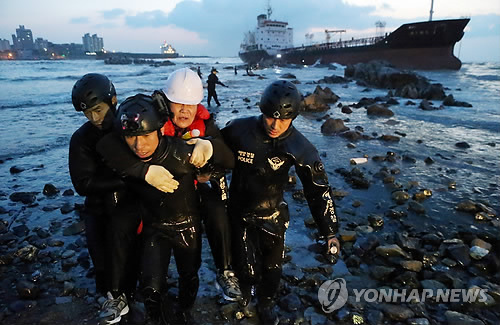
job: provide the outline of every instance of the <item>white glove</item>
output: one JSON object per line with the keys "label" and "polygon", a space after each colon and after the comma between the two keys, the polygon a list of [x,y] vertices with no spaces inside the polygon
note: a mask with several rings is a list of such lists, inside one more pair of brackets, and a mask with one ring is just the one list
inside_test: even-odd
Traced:
{"label": "white glove", "polygon": [[168,193],[172,193],[178,188],[179,182],[174,179],[172,174],[168,170],[161,166],[157,165],[151,165],[148,169],[145,177],[145,181],[157,189],[163,192]]}
{"label": "white glove", "polygon": [[192,154],[190,161],[191,164],[198,168],[203,167],[212,156],[213,154],[213,147],[210,141],[198,138],[188,140],[186,144],[195,145]]}

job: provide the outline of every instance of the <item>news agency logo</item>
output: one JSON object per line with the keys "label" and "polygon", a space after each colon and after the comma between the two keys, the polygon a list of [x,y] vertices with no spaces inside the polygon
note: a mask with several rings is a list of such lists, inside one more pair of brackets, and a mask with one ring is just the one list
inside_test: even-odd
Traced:
{"label": "news agency logo", "polygon": [[[412,290],[387,288],[381,289],[352,289],[356,302],[370,302],[403,303],[408,303],[416,301],[423,302],[428,298],[438,303],[481,302],[488,301],[487,290],[477,287],[476,288],[462,289],[410,289]],[[348,298],[348,294],[346,282],[343,278],[335,278],[337,279],[325,281],[320,287],[318,291],[318,299],[322,306],[324,313],[330,313],[344,306]]]}
{"label": "news agency logo", "polygon": [[326,313],[330,313],[344,306],[347,301],[348,295],[347,287],[346,282],[343,278],[337,278],[337,279],[325,281],[320,287],[318,291],[318,299],[322,306],[322,310]]}

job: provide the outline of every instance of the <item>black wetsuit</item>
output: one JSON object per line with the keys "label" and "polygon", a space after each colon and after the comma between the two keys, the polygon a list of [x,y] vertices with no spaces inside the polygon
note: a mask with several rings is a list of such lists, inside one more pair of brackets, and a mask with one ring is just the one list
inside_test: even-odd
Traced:
{"label": "black wetsuit", "polygon": [[217,84],[224,86],[225,86],[222,82],[221,83],[215,73],[211,73],[208,77],[207,82],[207,88],[208,92],[207,99],[208,106],[210,106],[210,102],[212,97],[213,97],[217,105],[220,106],[220,102],[218,100],[217,94],[215,89]]}
{"label": "black wetsuit", "polygon": [[[69,169],[72,182],[78,194],[86,197],[85,204],[84,216],[88,249],[94,265],[97,291],[102,294],[113,289],[113,282],[122,280],[126,282],[120,289],[133,291],[136,277],[135,272],[130,272],[131,268],[127,268],[126,280],[118,279],[114,276],[113,269],[123,269],[124,265],[112,258],[111,238],[116,238],[118,229],[132,234],[130,246],[134,244],[136,230],[140,219],[134,208],[134,203],[127,197],[128,193],[125,189],[125,184],[118,175],[106,167],[96,149],[97,142],[108,133],[97,128],[88,121],[78,129],[72,136],[69,149]],[[130,256],[130,250],[119,250],[118,255]]]}
{"label": "black wetsuit", "polygon": [[[123,176],[128,176],[127,180],[141,198],[145,209],[144,216],[144,228],[145,244],[143,253],[142,274],[142,285],[145,290],[146,299],[154,304],[159,301],[159,294],[166,292],[166,277],[172,249],[173,251],[179,275],[179,304],[182,310],[187,310],[192,306],[196,297],[199,281],[197,272],[201,264],[201,242],[199,206],[199,199],[195,187],[195,167],[188,162],[194,146],[188,145],[181,139],[173,137],[161,137],[158,147],[147,164],[140,160],[133,154],[121,138],[114,134],[104,138],[98,146],[103,155],[108,163]],[[174,177],[179,183],[179,187],[172,193],[163,193],[143,181],[150,164],[161,165],[171,172]],[[232,157],[231,151],[227,148],[228,154]],[[215,151],[216,145],[212,142]]]}
{"label": "black wetsuit", "polygon": [[233,250],[242,292],[245,298],[249,298],[251,285],[257,285],[257,296],[261,304],[272,303],[279,284],[284,254],[284,236],[289,220],[288,206],[283,197],[289,170],[293,165],[304,187],[304,192],[312,215],[317,223],[322,238],[329,238],[336,233],[338,225],[330,185],[316,149],[293,125],[278,138],[272,139],[265,134],[262,116],[234,120],[221,130],[225,140],[236,156],[236,164],[232,174],[229,192],[229,214],[233,225]]}

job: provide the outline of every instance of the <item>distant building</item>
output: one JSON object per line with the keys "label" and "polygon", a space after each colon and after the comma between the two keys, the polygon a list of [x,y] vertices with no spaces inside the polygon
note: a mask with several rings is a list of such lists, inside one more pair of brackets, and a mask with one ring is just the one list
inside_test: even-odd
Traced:
{"label": "distant building", "polygon": [[25,29],[24,25],[19,25],[19,29],[16,29],[16,35],[12,35],[13,43],[13,48],[16,50],[33,50],[34,48],[34,44],[33,40],[32,31],[29,29]]}
{"label": "distant building", "polygon": [[49,47],[49,41],[42,38],[38,38],[35,40],[34,49],[39,51],[41,53],[47,52]]}
{"label": "distant building", "polygon": [[99,38],[97,34],[93,34],[91,37],[89,33],[86,33],[82,38],[83,44],[83,48],[85,52],[101,52],[105,49],[104,48],[103,38],[100,37]]}
{"label": "distant building", "polygon": [[5,39],[0,39],[0,51],[7,51],[11,50],[11,46],[9,40]]}

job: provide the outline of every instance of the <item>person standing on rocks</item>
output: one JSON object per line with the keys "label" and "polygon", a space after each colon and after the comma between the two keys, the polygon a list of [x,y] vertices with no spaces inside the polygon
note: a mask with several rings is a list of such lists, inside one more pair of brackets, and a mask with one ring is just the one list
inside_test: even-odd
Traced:
{"label": "person standing on rocks", "polygon": [[265,89],[260,102],[262,115],[234,120],[221,130],[226,142],[236,155],[236,164],[233,170],[229,192],[229,213],[232,223],[233,247],[237,273],[243,297],[241,304],[245,311],[251,299],[251,288],[255,285],[257,300],[257,311],[262,324],[278,324],[279,320],[274,308],[276,295],[279,287],[283,263],[285,234],[289,221],[289,210],[283,196],[288,180],[288,172],[293,165],[304,187],[304,192],[312,215],[316,222],[321,238],[327,242],[329,252],[336,256],[340,250],[340,244],[335,235],[338,229],[338,222],[331,189],[322,163],[316,149],[292,124],[293,119],[299,114],[301,96],[294,84],[287,81],[275,81]]}
{"label": "person standing on rocks", "polygon": [[208,87],[208,94],[207,101],[208,107],[211,107],[210,103],[213,96],[213,98],[219,108],[221,105],[218,99],[216,91],[216,84],[218,84],[222,86],[227,87],[226,85],[219,81],[218,77],[217,76],[218,70],[217,72],[216,68],[212,68],[209,76],[207,80]]}
{"label": "person standing on rocks", "polygon": [[95,269],[96,292],[107,299],[104,303],[99,316],[102,324],[111,324],[120,321],[121,317],[129,311],[127,297],[134,293],[137,281],[137,273],[132,260],[138,240],[136,232],[141,221],[137,210],[134,206],[134,200],[130,200],[124,184],[121,178],[105,165],[97,152],[96,146],[98,141],[111,131],[117,102],[116,92],[113,83],[103,74],[90,73],[85,75],[75,83],[72,92],[72,102],[76,111],[83,112],[88,120],[72,135],[69,148],[69,170],[72,182],[78,194],[86,197],[83,214],[85,222],[88,249]]}

